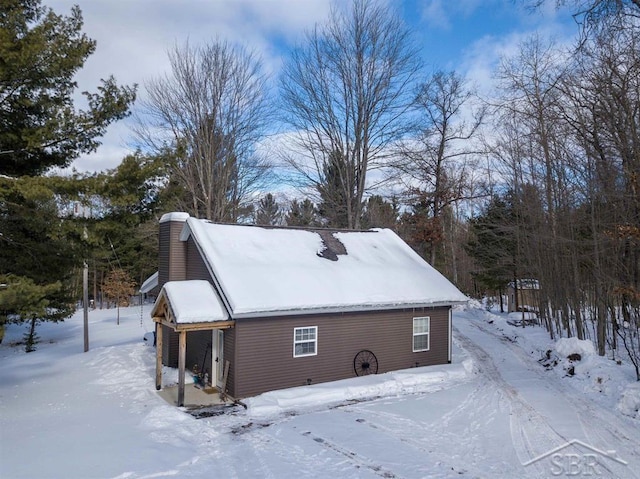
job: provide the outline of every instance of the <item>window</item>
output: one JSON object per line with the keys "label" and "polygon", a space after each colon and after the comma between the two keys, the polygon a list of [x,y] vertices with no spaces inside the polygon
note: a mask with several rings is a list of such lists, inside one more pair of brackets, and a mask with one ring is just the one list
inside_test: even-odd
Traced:
{"label": "window", "polygon": [[308,327],[294,328],[294,343],[293,356],[296,357],[312,356],[317,354],[317,325],[312,327]]}
{"label": "window", "polygon": [[430,321],[430,317],[419,317],[417,318],[413,318],[413,352],[428,351],[429,349]]}

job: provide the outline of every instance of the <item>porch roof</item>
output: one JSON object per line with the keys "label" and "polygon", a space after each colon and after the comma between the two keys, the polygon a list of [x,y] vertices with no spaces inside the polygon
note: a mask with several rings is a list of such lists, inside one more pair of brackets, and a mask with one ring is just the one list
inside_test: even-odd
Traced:
{"label": "porch roof", "polygon": [[207,323],[225,323],[229,321],[229,316],[213,286],[206,280],[189,280],[187,281],[171,281],[164,284],[151,312],[152,317],[177,329],[192,329],[196,325]]}

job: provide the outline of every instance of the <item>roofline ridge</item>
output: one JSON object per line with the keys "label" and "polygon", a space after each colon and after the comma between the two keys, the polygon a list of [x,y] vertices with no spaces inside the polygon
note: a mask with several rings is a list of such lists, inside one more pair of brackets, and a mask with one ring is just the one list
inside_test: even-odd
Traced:
{"label": "roofline ridge", "polygon": [[263,225],[251,223],[235,223],[231,222],[215,221],[203,218],[190,217],[197,220],[216,225],[229,226],[249,227],[280,230],[297,230],[315,232],[322,232],[322,231],[346,233],[362,232],[363,233],[376,232],[382,229],[391,229],[389,228],[383,228],[375,227],[367,229],[356,229],[340,228],[320,226],[299,226],[295,225],[291,226],[287,225]]}

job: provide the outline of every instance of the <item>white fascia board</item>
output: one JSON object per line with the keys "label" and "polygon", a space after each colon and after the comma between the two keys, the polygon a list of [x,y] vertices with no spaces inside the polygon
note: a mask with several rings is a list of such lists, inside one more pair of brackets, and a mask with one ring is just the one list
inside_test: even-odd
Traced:
{"label": "white fascia board", "polygon": [[306,309],[280,310],[247,312],[243,313],[232,313],[233,319],[269,317],[301,315],[330,314],[353,313],[379,311],[402,310],[428,308],[449,307],[456,305],[468,304],[466,301],[445,301],[441,302],[410,304],[401,304],[373,305],[361,307],[337,307]]}

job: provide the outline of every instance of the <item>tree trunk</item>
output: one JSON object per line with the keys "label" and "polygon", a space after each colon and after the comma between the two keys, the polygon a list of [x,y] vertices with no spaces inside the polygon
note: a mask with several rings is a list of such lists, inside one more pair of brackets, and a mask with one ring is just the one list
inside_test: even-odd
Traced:
{"label": "tree trunk", "polygon": [[36,350],[35,345],[38,342],[35,330],[36,329],[37,319],[36,317],[32,317],[30,321],[30,327],[29,332],[26,336],[25,341],[25,352],[32,352]]}

